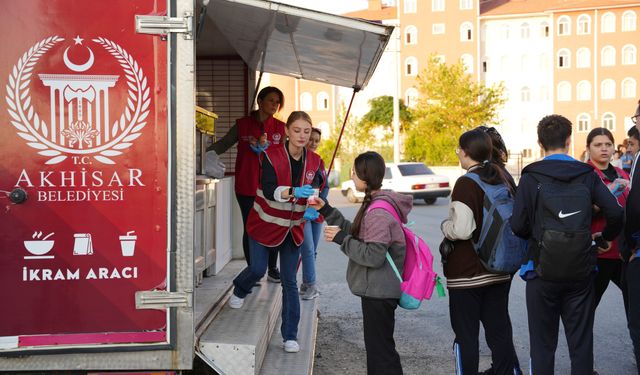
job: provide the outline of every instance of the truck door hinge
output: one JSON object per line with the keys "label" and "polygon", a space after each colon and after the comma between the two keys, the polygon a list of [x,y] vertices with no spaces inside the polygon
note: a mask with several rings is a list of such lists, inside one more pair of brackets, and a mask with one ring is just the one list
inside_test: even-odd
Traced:
{"label": "truck door hinge", "polygon": [[184,39],[190,40],[193,39],[193,12],[185,12],[183,17],[154,16],[146,15],[136,15],[135,18],[136,32],[146,34],[158,34],[164,36],[170,33],[179,33],[184,34]]}
{"label": "truck door hinge", "polygon": [[135,297],[136,309],[164,309],[172,307],[192,307],[193,303],[193,293],[189,291],[185,292],[152,291],[137,291]]}

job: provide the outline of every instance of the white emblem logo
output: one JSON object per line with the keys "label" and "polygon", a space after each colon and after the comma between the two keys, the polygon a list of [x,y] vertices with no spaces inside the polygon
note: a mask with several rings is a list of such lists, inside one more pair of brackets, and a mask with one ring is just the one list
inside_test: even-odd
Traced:
{"label": "white emblem logo", "polygon": [[[141,131],[146,125],[150,102],[148,83],[141,67],[126,50],[114,42],[101,37],[92,40],[116,59],[123,71],[127,86],[127,104],[121,116],[114,121],[109,118],[109,88],[114,87],[120,76],[115,75],[59,74],[37,74],[44,86],[50,88],[50,117],[48,124],[34,107],[29,86],[34,67],[40,58],[44,55],[56,44],[65,40],[57,36],[52,36],[41,41],[30,48],[18,61],[9,77],[6,100],[12,125],[17,129],[19,136],[27,141],[27,145],[38,150],[38,154],[49,157],[45,164],[57,164],[67,159],[69,155],[93,156],[95,160],[107,164],[116,164],[111,158],[120,155],[141,135]],[[94,54],[90,47],[85,46],[89,53],[89,59],[84,64],[74,64],[68,57],[69,46],[64,51],[63,60],[66,67],[71,71],[81,73],[91,68],[94,63]],[[76,45],[82,46],[83,39],[78,36],[74,39]]]}
{"label": "white emblem logo", "polygon": [[561,209],[558,215],[559,218],[561,219],[577,214],[581,212],[581,210],[569,213],[564,214]]}
{"label": "white emblem logo", "polygon": [[309,182],[313,181],[313,179],[315,175],[316,174],[312,171],[307,171],[306,176],[307,181]]}
{"label": "white emblem logo", "polygon": [[273,140],[275,144],[279,144],[280,143],[281,135],[278,133],[274,133],[272,137]]}

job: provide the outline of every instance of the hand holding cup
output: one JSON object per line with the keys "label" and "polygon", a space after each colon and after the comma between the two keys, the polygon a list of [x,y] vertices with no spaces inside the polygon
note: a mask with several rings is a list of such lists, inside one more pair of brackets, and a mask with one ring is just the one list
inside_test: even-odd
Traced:
{"label": "hand holding cup", "polygon": [[327,225],[324,229],[325,239],[327,242],[331,242],[339,231],[341,230],[339,226],[331,225]]}

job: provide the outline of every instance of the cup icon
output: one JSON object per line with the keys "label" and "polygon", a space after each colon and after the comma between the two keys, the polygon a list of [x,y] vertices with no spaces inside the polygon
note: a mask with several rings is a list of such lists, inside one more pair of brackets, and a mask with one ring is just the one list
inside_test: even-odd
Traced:
{"label": "cup icon", "polygon": [[122,256],[133,256],[135,249],[135,245],[137,238],[137,236],[133,234],[136,231],[130,231],[123,235],[119,236],[121,246]]}
{"label": "cup icon", "polygon": [[315,204],[317,199],[318,197],[319,199],[319,190],[318,188],[314,188],[313,191],[313,193],[310,197],[309,195],[308,202],[310,204]]}

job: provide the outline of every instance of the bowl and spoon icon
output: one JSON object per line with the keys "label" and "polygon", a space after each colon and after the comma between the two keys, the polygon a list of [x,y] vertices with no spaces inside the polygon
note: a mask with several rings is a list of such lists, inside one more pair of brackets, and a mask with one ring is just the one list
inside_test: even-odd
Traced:
{"label": "bowl and spoon icon", "polygon": [[53,248],[55,240],[47,240],[56,233],[52,232],[42,238],[41,238],[43,233],[37,231],[33,233],[32,240],[27,240],[23,241],[26,249],[29,253],[34,254],[31,256],[25,256],[24,259],[51,259],[55,257],[52,255],[45,255]]}

